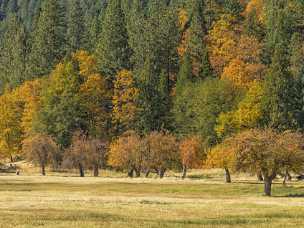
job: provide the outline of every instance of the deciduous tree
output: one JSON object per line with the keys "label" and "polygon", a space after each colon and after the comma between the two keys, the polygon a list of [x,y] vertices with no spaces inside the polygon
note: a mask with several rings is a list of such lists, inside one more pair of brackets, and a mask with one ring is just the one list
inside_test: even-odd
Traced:
{"label": "deciduous tree", "polygon": [[49,162],[54,160],[53,158],[55,157],[59,150],[59,148],[55,142],[50,136],[39,134],[28,137],[24,141],[23,139],[22,146],[22,150],[23,152],[26,156],[28,160],[35,162],[39,164],[41,168],[41,173],[44,177],[46,175],[46,171],[45,170],[46,166]]}
{"label": "deciduous tree", "polygon": [[187,174],[187,170],[193,168],[201,168],[202,166],[205,154],[205,149],[203,145],[202,139],[196,136],[191,136],[193,137],[187,137],[182,140],[179,145],[179,149],[183,171],[182,176],[183,180],[185,178]]}

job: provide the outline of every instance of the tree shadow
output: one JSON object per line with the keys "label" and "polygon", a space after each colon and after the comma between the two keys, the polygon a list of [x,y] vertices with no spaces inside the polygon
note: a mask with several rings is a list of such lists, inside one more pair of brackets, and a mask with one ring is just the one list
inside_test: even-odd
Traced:
{"label": "tree shadow", "polygon": [[304,193],[294,193],[296,194],[291,194],[283,195],[271,196],[274,198],[304,198]]}

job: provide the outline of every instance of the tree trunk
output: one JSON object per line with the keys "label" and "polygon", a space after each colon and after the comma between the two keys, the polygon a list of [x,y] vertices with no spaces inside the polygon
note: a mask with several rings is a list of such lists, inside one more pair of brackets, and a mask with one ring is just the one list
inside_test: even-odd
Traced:
{"label": "tree trunk", "polygon": [[148,178],[150,173],[150,170],[148,169],[145,174],[145,178]]}
{"label": "tree trunk", "polygon": [[271,192],[272,182],[271,178],[267,177],[268,178],[264,177],[264,192],[266,196],[271,196]]}
{"label": "tree trunk", "polygon": [[12,164],[14,161],[13,157],[14,156],[10,155],[10,160]]}
{"label": "tree trunk", "polygon": [[166,170],[165,168],[160,168],[159,171],[159,177],[162,179],[164,177]]}
{"label": "tree trunk", "polygon": [[261,171],[257,172],[257,177],[258,181],[263,181],[263,176],[261,172],[259,172]]}
{"label": "tree trunk", "polygon": [[135,173],[135,174],[137,178],[141,176],[141,174],[140,169],[134,169]]}
{"label": "tree trunk", "polygon": [[93,168],[93,173],[94,177],[98,177],[99,175],[99,167],[96,163]]}
{"label": "tree trunk", "polygon": [[81,163],[79,163],[79,169],[80,177],[84,177],[85,176],[84,171],[84,169]]}
{"label": "tree trunk", "polygon": [[44,177],[46,175],[45,166],[46,165],[42,163],[41,166],[41,173]]}
{"label": "tree trunk", "polygon": [[185,165],[183,165],[182,175],[182,179],[185,179],[187,174],[187,166]]}
{"label": "tree trunk", "polygon": [[225,179],[226,183],[231,183],[231,176],[228,168],[225,168]]}
{"label": "tree trunk", "polygon": [[132,169],[128,171],[128,177],[133,178],[134,174],[134,172],[133,167]]}
{"label": "tree trunk", "polygon": [[292,179],[291,175],[290,175],[288,170],[286,170],[286,172],[284,176],[283,185],[286,185],[286,182],[291,180]]}

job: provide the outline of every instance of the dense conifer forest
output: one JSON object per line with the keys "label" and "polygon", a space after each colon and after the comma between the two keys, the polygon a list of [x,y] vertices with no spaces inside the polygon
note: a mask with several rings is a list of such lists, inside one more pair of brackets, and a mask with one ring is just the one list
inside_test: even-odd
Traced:
{"label": "dense conifer forest", "polygon": [[130,177],[155,172],[162,178],[168,170],[181,170],[185,178],[188,169],[204,167],[225,169],[227,182],[231,182],[230,173],[240,171],[258,174],[265,181],[265,193],[269,195],[272,181],[279,173],[288,176],[290,172],[301,174],[304,169],[303,143],[302,134],[304,125],[304,0],[0,0],[0,153],[2,157],[11,160],[25,159],[39,163],[45,176],[45,166],[78,168],[82,177],[85,169],[93,169],[96,176],[100,167],[126,171]]}

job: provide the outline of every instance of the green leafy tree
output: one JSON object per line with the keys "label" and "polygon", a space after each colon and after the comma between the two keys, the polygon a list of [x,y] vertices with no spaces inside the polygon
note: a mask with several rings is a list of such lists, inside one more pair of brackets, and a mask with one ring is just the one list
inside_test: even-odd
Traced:
{"label": "green leafy tree", "polygon": [[78,129],[85,129],[86,124],[85,120],[86,112],[82,103],[79,94],[80,87],[83,80],[76,68],[76,64],[70,61],[58,64],[56,68],[50,76],[49,81],[43,91],[41,99],[41,109],[38,115],[39,115],[36,125],[36,131],[47,134],[55,138],[57,143],[62,147],[66,147],[69,146],[72,135],[73,132]]}
{"label": "green leafy tree", "polygon": [[215,127],[217,123],[217,119],[221,112],[226,110],[227,112],[233,110],[239,98],[239,93],[229,82],[216,79],[209,79],[207,81],[187,87],[183,92],[179,102],[183,104],[176,114],[175,123],[177,132],[182,135],[186,135],[188,134],[201,136],[203,138],[210,144],[216,143],[218,139],[215,131]]}

